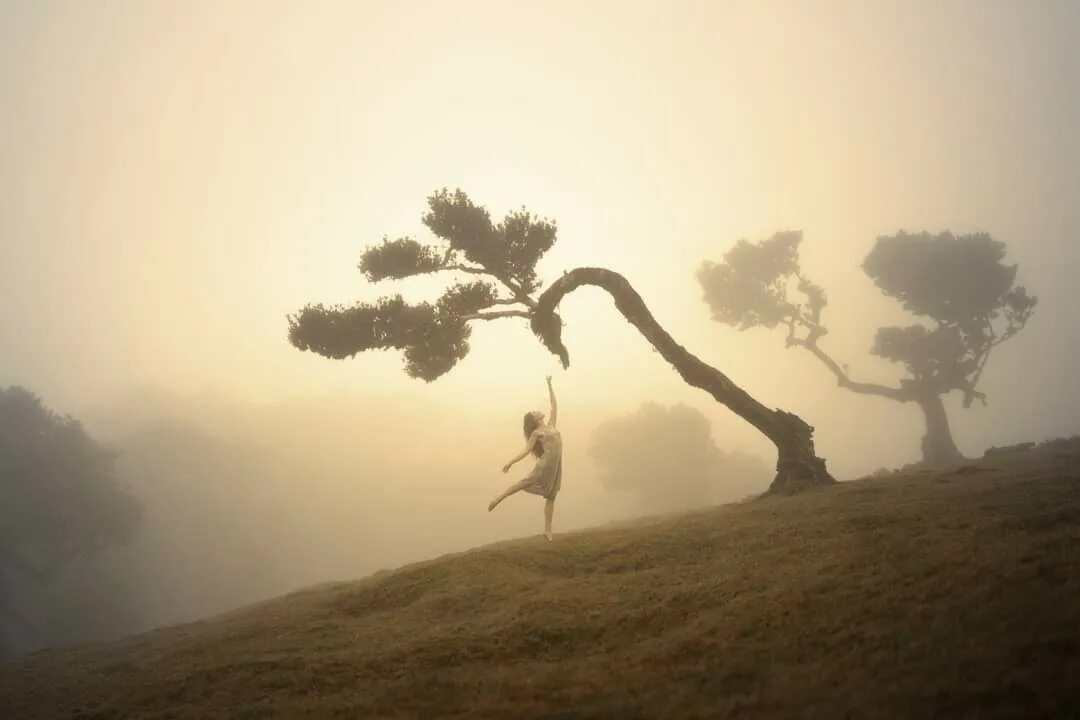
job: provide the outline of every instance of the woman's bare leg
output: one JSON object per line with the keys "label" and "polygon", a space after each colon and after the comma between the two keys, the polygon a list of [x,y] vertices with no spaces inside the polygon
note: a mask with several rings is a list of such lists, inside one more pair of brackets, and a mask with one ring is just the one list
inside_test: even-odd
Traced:
{"label": "woman's bare leg", "polygon": [[545,529],[544,534],[549,543],[552,539],[552,533],[551,529],[554,507],[554,498],[548,498],[545,502],[544,510],[545,522]]}
{"label": "woman's bare leg", "polygon": [[500,503],[505,499],[511,495],[522,490],[526,486],[526,482],[522,480],[510,486],[502,493],[494,498],[489,504],[488,510],[491,511]]}

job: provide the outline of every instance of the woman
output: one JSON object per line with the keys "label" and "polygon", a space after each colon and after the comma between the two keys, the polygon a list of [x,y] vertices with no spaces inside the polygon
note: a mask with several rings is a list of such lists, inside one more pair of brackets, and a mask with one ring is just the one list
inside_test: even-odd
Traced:
{"label": "woman", "polygon": [[519,491],[524,491],[544,497],[546,502],[544,510],[545,522],[544,536],[550,542],[552,538],[551,529],[555,498],[561,486],[562,466],[561,462],[562,448],[561,435],[556,428],[557,416],[557,406],[552,384],[552,379],[549,375],[547,379],[550,401],[550,423],[546,424],[544,413],[537,411],[528,412],[524,418],[524,434],[527,441],[525,449],[501,468],[504,474],[515,464],[532,453],[537,459],[534,468],[526,478],[512,485],[489,503],[489,511],[493,510],[502,500]]}

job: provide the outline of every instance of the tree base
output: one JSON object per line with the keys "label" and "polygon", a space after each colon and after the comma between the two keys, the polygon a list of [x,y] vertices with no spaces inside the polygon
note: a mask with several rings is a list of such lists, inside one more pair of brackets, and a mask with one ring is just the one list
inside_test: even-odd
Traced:
{"label": "tree base", "polygon": [[909,472],[927,470],[943,470],[965,464],[978,459],[976,458],[971,458],[961,455],[955,455],[944,458],[939,458],[933,459],[923,458],[917,461],[905,464],[898,468],[897,471],[902,472]]}
{"label": "tree base", "polygon": [[792,494],[813,488],[835,484],[836,480],[828,472],[825,467],[825,460],[815,457],[808,463],[800,463],[798,467],[777,468],[777,472],[766,494]]}
{"label": "tree base", "polygon": [[944,467],[966,462],[970,459],[966,457],[950,442],[949,445],[943,446],[928,442],[924,439],[922,446],[923,456],[918,464],[928,467]]}
{"label": "tree base", "polygon": [[777,473],[766,494],[791,494],[812,488],[835,484],[836,481],[827,470],[825,460],[816,455],[812,437],[814,428],[792,413],[776,410],[779,429],[778,437],[772,438],[778,447]]}

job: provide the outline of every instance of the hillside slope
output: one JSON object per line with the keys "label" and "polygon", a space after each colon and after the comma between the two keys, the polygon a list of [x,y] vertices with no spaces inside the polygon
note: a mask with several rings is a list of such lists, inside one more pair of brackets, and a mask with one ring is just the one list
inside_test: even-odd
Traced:
{"label": "hillside slope", "polygon": [[788,498],[772,498],[624,527],[507,542],[414,565],[353,582],[320,586],[199,623],[164,629],[111,644],[44,652],[0,668],[0,718],[520,717],[524,718],[649,717],[1080,717],[1080,441],[1051,442],[1036,450],[987,458],[943,472],[912,472],[853,482]]}

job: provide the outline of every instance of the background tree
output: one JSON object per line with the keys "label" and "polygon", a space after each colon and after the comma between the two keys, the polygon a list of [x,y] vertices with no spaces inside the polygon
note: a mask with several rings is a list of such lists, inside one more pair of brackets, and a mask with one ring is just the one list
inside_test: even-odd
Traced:
{"label": "background tree", "polygon": [[139,504],[114,480],[112,452],[93,440],[75,418],[58,416],[43,405],[40,399],[24,388],[0,388],[0,605],[6,608],[4,625],[21,622],[10,602],[20,584],[45,584],[62,568],[82,558],[91,557],[110,545],[131,539],[141,519]]}
{"label": "background tree", "polygon": [[741,452],[722,452],[712,438],[708,420],[701,411],[682,404],[669,407],[649,402],[631,414],[605,421],[595,430],[589,450],[590,455],[602,470],[601,481],[605,486],[631,496],[648,511],[668,511],[742,499],[765,490],[771,478],[767,466],[757,458]]}
{"label": "background tree", "polygon": [[556,242],[556,226],[522,209],[508,214],[500,223],[494,223],[486,209],[473,203],[462,191],[439,191],[430,196],[423,222],[440,241],[439,245],[423,244],[412,238],[388,239],[364,252],[358,267],[371,282],[442,272],[476,276],[472,282],[452,284],[435,303],[408,304],[398,295],[350,306],[309,305],[289,317],[289,339],[295,347],[339,360],[367,350],[394,349],[404,352],[406,373],[430,382],[448,371],[469,352],[470,321],[525,318],[540,341],[568,367],[569,355],[561,340],[561,321],[555,311],[563,297],[585,284],[600,287],[612,295],[617,309],[676,370],[687,383],[704,390],[759,430],[774,443],[778,451],[777,472],[771,488],[786,491],[806,486],[834,482],[812,446],[812,427],[793,414],[765,407],[720,372],[681,347],[655,320],[642,299],[623,276],[604,268],[575,268],[541,292],[535,265]]}
{"label": "background tree", "polygon": [[1014,286],[1017,265],[1004,265],[1005,245],[986,234],[955,235],[906,234],[879,237],[862,267],[883,293],[900,301],[905,309],[927,321],[903,327],[879,327],[871,353],[905,366],[908,375],[894,387],[853,381],[846,370],[820,347],[819,340],[828,332],[821,315],[828,302],[824,290],[801,275],[798,250],[802,237],[800,232],[781,232],[754,244],[741,239],[718,264],[705,262],[697,275],[715,320],[741,329],[786,327],[786,346],[803,348],[820,360],[835,376],[840,386],[852,391],[917,404],[925,417],[926,432],[922,442],[923,461],[943,464],[963,458],[952,437],[942,397],[955,390],[962,393],[965,408],[975,399],[986,402],[977,386],[993,349],[1019,332],[1030,317],[1038,301],[1021,286]]}

